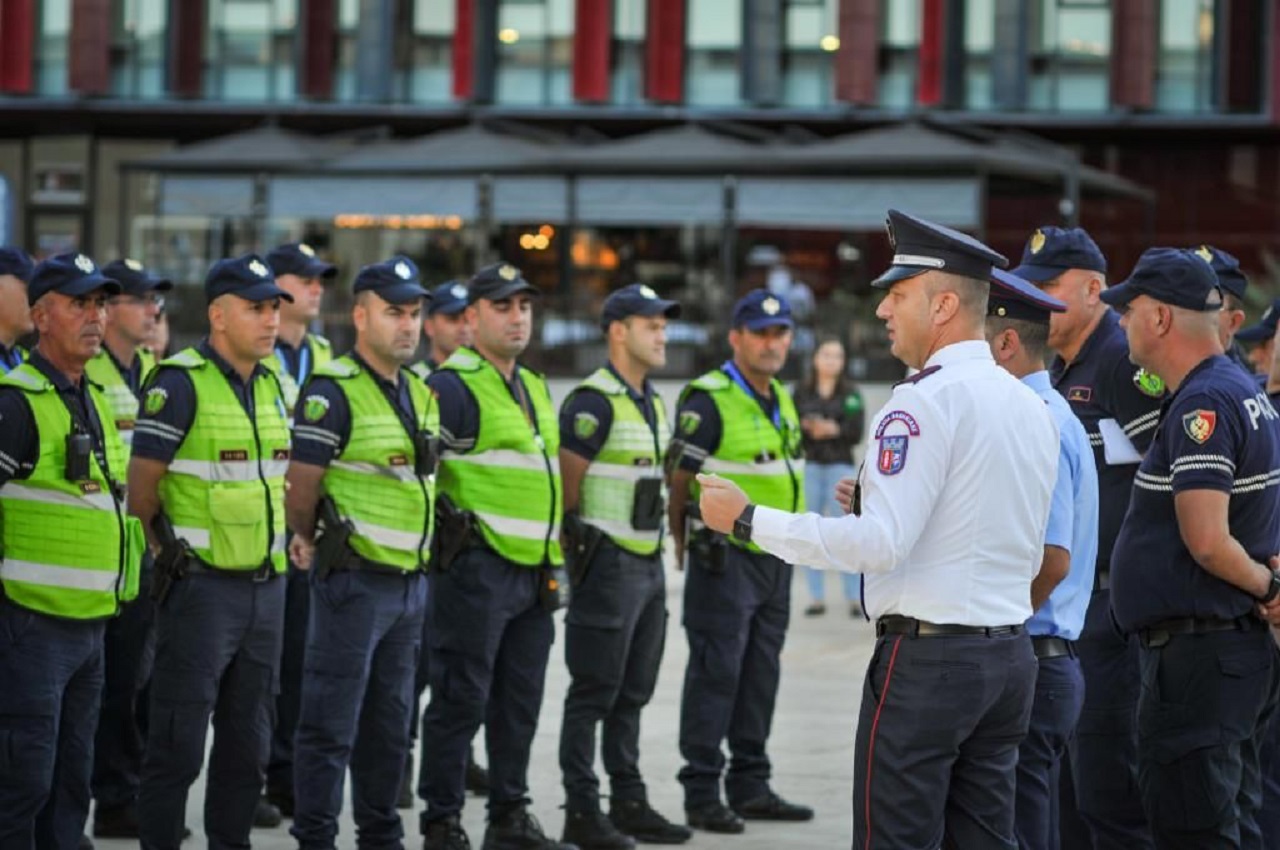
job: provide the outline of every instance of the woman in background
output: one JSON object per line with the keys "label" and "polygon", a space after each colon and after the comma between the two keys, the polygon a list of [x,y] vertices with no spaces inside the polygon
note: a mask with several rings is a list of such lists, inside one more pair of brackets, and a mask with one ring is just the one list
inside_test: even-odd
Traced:
{"label": "woman in background", "polygon": [[[801,421],[806,462],[804,481],[807,509],[828,516],[838,516],[843,512],[834,497],[837,481],[854,475],[853,448],[862,440],[865,423],[865,412],[862,396],[856,385],[845,375],[846,351],[840,339],[829,336],[821,339],[814,352],[807,378],[797,387],[794,398]],[[811,603],[805,610],[806,617],[825,614],[825,571],[806,566]],[[844,572],[841,578],[851,617],[861,615],[859,600],[860,576]]]}

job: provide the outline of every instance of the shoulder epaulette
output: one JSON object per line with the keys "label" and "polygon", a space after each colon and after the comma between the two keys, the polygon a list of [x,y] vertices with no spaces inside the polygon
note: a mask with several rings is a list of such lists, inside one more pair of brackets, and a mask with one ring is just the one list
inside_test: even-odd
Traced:
{"label": "shoulder epaulette", "polygon": [[912,385],[920,382],[931,375],[941,370],[942,365],[932,365],[894,384],[895,387],[907,385]]}
{"label": "shoulder epaulette", "polygon": [[724,372],[717,369],[702,375],[692,381],[689,386],[698,389],[710,392],[714,392],[722,390],[730,386],[731,380]]}
{"label": "shoulder epaulette", "polygon": [[349,378],[354,377],[360,373],[360,366],[348,357],[342,357],[316,367],[312,375],[319,376],[341,378]]}
{"label": "shoulder epaulette", "polygon": [[179,352],[161,362],[159,365],[164,366],[172,366],[187,369],[194,369],[203,366],[206,362],[205,358],[198,353],[195,349],[189,348]]}

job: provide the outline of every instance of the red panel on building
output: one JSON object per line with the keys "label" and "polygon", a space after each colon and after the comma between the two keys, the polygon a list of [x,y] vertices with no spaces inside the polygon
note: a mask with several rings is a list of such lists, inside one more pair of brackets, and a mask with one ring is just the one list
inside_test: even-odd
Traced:
{"label": "red panel on building", "polygon": [[880,30],[880,0],[841,0],[839,10],[838,35],[841,44],[835,58],[835,79],[836,99],[842,102],[860,105],[874,105],[878,95],[878,49]]}
{"label": "red panel on building", "polygon": [[456,0],[455,30],[453,37],[452,63],[453,67],[453,82],[452,91],[454,98],[462,100],[470,99],[473,93],[474,17],[474,4],[478,0]]}
{"label": "red panel on building", "polygon": [[919,53],[917,87],[917,102],[923,106],[936,106],[942,103],[945,91],[944,85],[947,14],[947,0],[922,0],[922,26]]}
{"label": "red panel on building", "polygon": [[1112,106],[1144,110],[1154,107],[1157,36],[1157,10],[1155,0],[1128,0],[1113,5],[1112,20],[1113,24],[1110,85]]}
{"label": "red panel on building", "polygon": [[305,98],[328,99],[333,95],[336,53],[337,8],[334,0],[303,0],[301,11],[301,29],[299,46],[302,52],[298,93]]}
{"label": "red panel on building", "polygon": [[195,98],[202,96],[204,69],[204,52],[206,17],[206,0],[171,0],[168,7],[169,15],[168,52],[167,59],[169,91],[173,96]]}
{"label": "red panel on building", "polygon": [[8,93],[30,93],[34,83],[34,53],[36,18],[36,0],[0,0],[0,44],[4,45],[0,52],[0,91]]}
{"label": "red panel on building", "polygon": [[599,103],[608,101],[610,95],[611,71],[610,62],[612,39],[612,13],[611,4],[597,0],[577,0],[573,44],[572,79],[574,100]]}
{"label": "red panel on building", "polygon": [[111,7],[110,0],[72,0],[68,52],[68,86],[71,91],[89,95],[107,94],[110,85]]}
{"label": "red panel on building", "polygon": [[647,37],[645,47],[645,97],[653,102],[678,104],[684,100],[684,81],[686,10],[685,0],[649,0],[647,12]]}

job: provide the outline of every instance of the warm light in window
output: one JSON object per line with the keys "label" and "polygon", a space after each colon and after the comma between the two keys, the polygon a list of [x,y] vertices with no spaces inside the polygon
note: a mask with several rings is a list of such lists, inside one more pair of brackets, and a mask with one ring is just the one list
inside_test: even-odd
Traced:
{"label": "warm light in window", "polygon": [[519,241],[520,247],[525,250],[533,250],[535,236],[526,233],[521,235]]}
{"label": "warm light in window", "polygon": [[498,37],[501,42],[505,44],[514,44],[519,40],[520,36],[518,31],[513,28],[505,28],[499,31]]}
{"label": "warm light in window", "polygon": [[825,35],[820,40],[820,46],[823,51],[830,52],[834,52],[838,50],[840,46],[840,39],[834,35]]}
{"label": "warm light in window", "polygon": [[555,232],[554,228],[548,224],[544,224],[539,229],[539,234],[549,239],[553,237]]}

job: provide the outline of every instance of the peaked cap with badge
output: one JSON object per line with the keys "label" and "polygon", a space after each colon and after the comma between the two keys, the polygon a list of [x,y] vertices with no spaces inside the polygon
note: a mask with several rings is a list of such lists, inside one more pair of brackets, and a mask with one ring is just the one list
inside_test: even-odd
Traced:
{"label": "peaked cap with badge", "polygon": [[1055,279],[1071,269],[1092,271],[1105,275],[1107,271],[1107,263],[1100,249],[1090,235],[1082,228],[1061,228],[1053,226],[1043,226],[1036,229],[1027,240],[1019,266],[1011,270],[1014,275],[1037,284],[1043,284]]}
{"label": "peaked cap with badge", "polygon": [[731,327],[753,331],[760,331],[770,327],[794,327],[790,304],[786,299],[762,288],[750,291],[737,301],[732,312]]}
{"label": "peaked cap with badge", "polygon": [[1220,310],[1224,302],[1217,276],[1209,264],[1192,250],[1166,247],[1155,247],[1145,250],[1129,277],[1122,283],[1105,289],[1100,296],[1105,303],[1114,307],[1123,308],[1140,295],[1146,295],[1164,303],[1190,310],[1205,312]]}
{"label": "peaked cap with badge", "polygon": [[989,294],[987,315],[991,317],[1015,319],[1048,325],[1052,313],[1066,311],[1066,304],[1048,295],[1029,282],[1011,273],[998,269],[992,269],[990,281],[992,285]]}
{"label": "peaked cap with badge", "polygon": [[1254,343],[1263,342],[1274,337],[1280,320],[1280,297],[1272,301],[1263,313],[1257,323],[1236,333],[1235,339],[1248,343]]}
{"label": "peaked cap with badge", "polygon": [[440,314],[452,316],[461,313],[467,307],[468,293],[467,281],[459,279],[454,279],[436,286],[431,292],[431,299],[427,314],[431,315]]}
{"label": "peaked cap with badge", "polygon": [[682,309],[678,302],[660,298],[652,288],[644,284],[634,283],[617,290],[610,294],[602,306],[601,325],[606,330],[612,321],[620,321],[632,316],[651,316],[662,315],[669,319],[679,318]]}
{"label": "peaked cap with badge", "polygon": [[260,302],[278,298],[293,303],[293,296],[278,286],[275,281],[275,275],[262,258],[251,253],[234,258],[221,259],[212,264],[204,282],[204,287],[207,301],[211,302],[224,294],[231,294],[252,302]]}
{"label": "peaked cap with badge", "polygon": [[118,295],[121,291],[121,286],[117,281],[105,275],[86,254],[75,252],[68,252],[49,257],[36,265],[28,283],[27,295],[29,304],[33,305],[45,294],[52,291],[71,297],[80,297],[100,288],[110,295]]}
{"label": "peaked cap with badge", "polygon": [[397,255],[385,261],[365,266],[357,273],[353,286],[353,293],[358,294],[366,291],[373,292],[389,304],[402,305],[430,297],[430,292],[421,286],[419,269],[412,260],[402,255]]}
{"label": "peaked cap with badge", "polygon": [[1004,269],[1008,264],[1008,259],[975,238],[961,232],[891,208],[887,215],[886,229],[895,252],[891,267],[872,282],[873,287],[884,289],[896,282],[909,279],[930,271],[942,271],[981,281],[988,281],[992,267]]}
{"label": "peaked cap with badge", "polygon": [[477,271],[468,283],[468,304],[473,304],[480,300],[499,301],[511,298],[518,294],[525,293],[535,296],[540,295],[540,290],[525,280],[519,268],[504,262],[491,265]]}
{"label": "peaked cap with badge", "polygon": [[1201,245],[1191,250],[1209,265],[1217,277],[1219,287],[1223,293],[1229,294],[1240,300],[1244,298],[1248,283],[1247,277],[1241,271],[1238,259],[1226,251],[1207,245]]}

